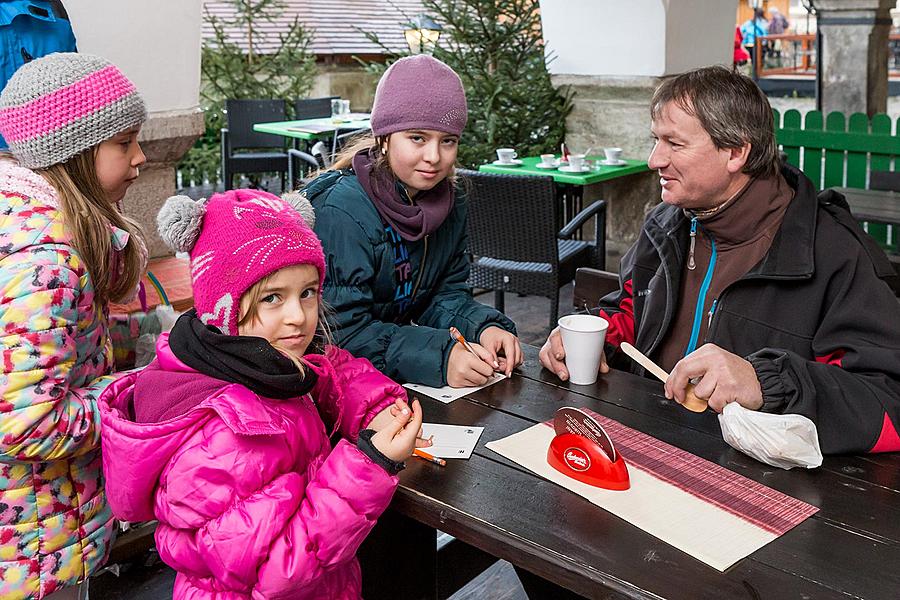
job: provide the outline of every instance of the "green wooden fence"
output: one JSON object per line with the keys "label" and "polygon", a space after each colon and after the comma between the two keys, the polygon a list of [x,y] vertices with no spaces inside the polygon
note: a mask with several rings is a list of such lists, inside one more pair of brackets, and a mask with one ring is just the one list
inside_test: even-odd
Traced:
{"label": "green wooden fence", "polygon": [[[894,159],[900,156],[900,138],[894,131],[900,132],[900,121],[896,130],[887,114],[876,114],[870,119],[863,113],[853,113],[848,120],[842,112],[832,112],[823,119],[821,111],[810,111],[803,116],[799,111],[792,109],[781,115],[774,110],[777,143],[786,154],[789,163],[801,169],[819,189],[840,186],[868,189],[870,171],[900,170],[900,159],[895,166]],[[878,223],[863,223],[864,228],[884,247],[894,252],[898,251],[896,231],[892,226]]]}

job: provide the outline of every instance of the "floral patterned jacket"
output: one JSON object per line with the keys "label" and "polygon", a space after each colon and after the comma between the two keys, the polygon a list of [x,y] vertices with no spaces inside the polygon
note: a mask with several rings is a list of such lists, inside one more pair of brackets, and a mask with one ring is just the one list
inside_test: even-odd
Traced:
{"label": "floral patterned jacket", "polygon": [[95,398],[113,379],[104,376],[112,372],[112,352],[106,318],[107,306],[96,306],[92,282],[78,254],[70,245],[57,206],[56,192],[42,177],[7,160],[0,160],[0,346],[3,368],[0,378],[0,600],[37,599],[85,579],[106,560],[114,521],[104,491],[100,450],[100,417]]}

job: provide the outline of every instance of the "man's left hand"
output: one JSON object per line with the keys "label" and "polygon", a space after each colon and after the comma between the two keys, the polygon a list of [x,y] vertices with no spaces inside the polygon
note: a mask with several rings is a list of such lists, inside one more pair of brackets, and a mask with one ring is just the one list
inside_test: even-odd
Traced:
{"label": "man's left hand", "polygon": [[665,384],[665,396],[682,404],[685,400],[686,388],[691,381],[697,381],[694,391],[699,398],[706,399],[710,407],[720,414],[727,403],[737,402],[748,409],[757,410],[763,406],[762,391],[754,368],[748,361],[713,344],[705,344],[678,362],[672,370]]}

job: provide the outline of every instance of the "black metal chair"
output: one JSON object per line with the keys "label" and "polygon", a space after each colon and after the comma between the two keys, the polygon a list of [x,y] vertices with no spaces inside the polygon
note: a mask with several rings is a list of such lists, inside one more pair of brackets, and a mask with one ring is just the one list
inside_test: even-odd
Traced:
{"label": "black metal chair", "polygon": [[[557,230],[561,208],[553,180],[549,177],[498,175],[460,170],[461,186],[467,197],[468,215],[468,249],[473,258],[468,282],[471,287],[495,290],[495,305],[498,310],[504,310],[504,292],[513,292],[550,298],[552,305],[549,321],[551,328],[555,326],[559,309],[559,289],[573,280],[578,267],[605,268],[606,200],[597,200],[579,213],[561,229]],[[595,216],[594,240],[577,240],[572,237]]]}
{"label": "black metal chair", "polygon": [[330,97],[310,98],[295,99],[294,104],[294,119],[298,120],[329,117],[331,116],[331,100],[340,98],[340,96],[328,96]]}
{"label": "black metal chair", "polygon": [[285,104],[284,100],[226,100],[226,111],[227,127],[221,130],[222,170],[225,191],[233,188],[233,176],[238,173],[280,172],[282,189],[285,187],[285,177],[288,167],[288,155],[285,149],[284,139],[280,136],[252,131],[255,123],[282,121],[286,120]]}

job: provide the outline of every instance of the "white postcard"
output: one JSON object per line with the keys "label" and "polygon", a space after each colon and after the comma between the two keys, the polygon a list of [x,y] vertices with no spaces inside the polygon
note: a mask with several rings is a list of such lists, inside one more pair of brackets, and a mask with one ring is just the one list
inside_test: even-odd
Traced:
{"label": "white postcard", "polygon": [[427,453],[440,458],[454,458],[469,459],[485,427],[451,425],[445,424],[423,423],[423,437],[427,438],[433,435],[433,445],[421,449]]}
{"label": "white postcard", "polygon": [[494,373],[487,383],[481,386],[460,388],[456,388],[448,386],[437,388],[427,386],[415,383],[409,383],[403,385],[405,387],[415,392],[423,394],[444,403],[449,403],[459,398],[491,385],[506,378],[505,374],[499,373]]}

